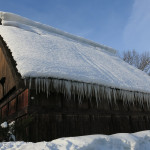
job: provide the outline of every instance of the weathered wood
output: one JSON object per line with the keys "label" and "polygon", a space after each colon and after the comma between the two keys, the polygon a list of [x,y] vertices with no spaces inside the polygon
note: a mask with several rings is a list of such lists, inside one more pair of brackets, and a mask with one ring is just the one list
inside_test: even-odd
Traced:
{"label": "weathered wood", "polygon": [[16,106],[17,106],[16,102],[16,98],[13,99],[13,100],[8,103],[9,108],[8,113],[8,115],[11,115],[16,112]]}
{"label": "weathered wood", "polygon": [[[3,76],[4,78],[5,76],[6,80],[4,84],[4,94],[7,94],[9,91],[10,90],[15,86],[15,80],[10,69],[8,64],[5,58],[1,48],[0,49],[0,80]],[[1,85],[0,86],[0,100],[3,96],[3,89]]]}
{"label": "weathered wood", "polygon": [[[24,84],[21,78],[21,76],[16,67],[16,63],[14,59],[13,58],[11,51],[10,51],[2,37],[0,35],[0,80],[3,76],[4,78],[5,76],[6,80],[4,88],[5,89],[4,93],[7,94],[9,91],[10,90],[14,87],[16,87],[18,89],[23,87],[24,89]],[[3,95],[2,94],[3,90],[2,92],[2,88],[0,85],[0,99],[1,99]]]}
{"label": "weathered wood", "polygon": [[4,105],[6,106],[3,106],[2,110],[2,114],[1,118],[3,119],[7,117],[8,113],[8,105]]}
{"label": "weathered wood", "polygon": [[[130,123],[129,117],[127,116],[124,117],[120,115],[121,116],[103,116],[99,114],[97,115],[93,115],[91,116],[87,114],[83,115],[79,114],[78,115],[70,114],[37,114],[39,115],[34,115],[34,121],[28,126],[29,130],[28,134],[30,139],[27,140],[31,141],[35,141],[33,142],[45,140],[47,141],[62,137],[79,136],[83,135],[98,134],[111,134],[121,132],[133,132],[141,130],[150,129],[150,127],[145,127],[145,123],[146,124],[150,123],[143,120],[144,116],[139,117],[135,116],[133,120],[132,125]],[[141,119],[142,121],[138,120]]]}
{"label": "weathered wood", "polygon": [[23,108],[28,106],[28,89],[25,90],[17,96],[17,110],[21,110]]}
{"label": "weathered wood", "polygon": [[16,91],[15,91],[10,95],[7,97],[3,99],[1,99],[0,104],[0,108],[4,106],[6,104],[13,99],[18,95],[22,93],[24,90],[25,89],[20,89]]}
{"label": "weathered wood", "polygon": [[0,119],[1,121],[10,120],[15,120],[16,118],[21,116],[27,114],[28,110],[28,89],[24,89],[26,90],[20,90],[16,91],[13,95],[4,101],[0,106],[0,112],[1,110]]}
{"label": "weathered wood", "polygon": [[150,110],[141,108],[140,104],[132,105],[124,105],[123,102],[119,101],[115,104],[110,104],[105,101],[101,101],[101,105],[97,106],[95,100],[89,101],[84,99],[83,103],[79,103],[76,99],[69,102],[61,93],[57,94],[52,92],[48,98],[47,98],[45,94],[41,92],[41,93],[36,94],[35,90],[30,90],[30,97],[34,98],[30,100],[28,110],[28,114],[33,114],[35,120],[28,127],[28,140],[31,141],[52,140],[56,138],[70,136],[76,136],[94,134],[111,134],[121,132],[133,132],[143,130],[150,129],[149,122],[150,124]]}

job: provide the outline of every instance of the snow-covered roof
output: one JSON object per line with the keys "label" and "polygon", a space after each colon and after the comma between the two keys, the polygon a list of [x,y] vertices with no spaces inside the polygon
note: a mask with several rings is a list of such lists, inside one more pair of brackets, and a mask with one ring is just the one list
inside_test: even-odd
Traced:
{"label": "snow-covered roof", "polygon": [[80,37],[75,36],[65,32],[59,30],[49,26],[38,23],[14,14],[4,12],[0,12],[0,17],[2,24],[0,27],[0,34],[6,43],[8,47],[11,51],[13,57],[17,64],[17,68],[22,77],[47,77],[70,80],[82,82],[87,83],[91,83],[103,85],[116,88],[134,91],[139,91],[143,92],[150,93],[150,77],[145,73],[129,65],[125,62],[116,56],[114,49],[93,42]]}

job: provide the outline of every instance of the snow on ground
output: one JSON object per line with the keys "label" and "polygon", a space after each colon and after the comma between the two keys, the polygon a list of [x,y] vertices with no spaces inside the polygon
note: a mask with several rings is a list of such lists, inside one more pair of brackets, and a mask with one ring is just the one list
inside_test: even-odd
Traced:
{"label": "snow on ground", "polygon": [[149,76],[145,73],[129,65],[119,58],[115,56],[113,49],[109,48],[93,42],[64,32],[59,30],[30,20],[16,15],[8,13],[0,12],[0,17],[2,20],[2,25],[0,25],[0,34],[3,38],[7,45],[10,49],[15,60],[17,64],[17,68],[20,73],[23,77],[52,77],[60,79],[74,80],[89,83],[94,83],[111,87],[134,91],[138,91],[143,92],[150,93],[150,80]]}
{"label": "snow on ground", "polygon": [[4,142],[0,143],[0,149],[3,150],[149,150],[150,148],[150,131],[142,131],[140,132],[135,133],[131,134],[125,133],[120,133],[108,136],[106,135],[92,135],[86,136],[74,137],[62,138],[54,140],[50,142],[41,142],[35,143],[27,142],[29,143],[23,142]]}
{"label": "snow on ground", "polygon": [[7,128],[8,124],[7,126],[7,122],[3,122],[1,125],[2,128]]}

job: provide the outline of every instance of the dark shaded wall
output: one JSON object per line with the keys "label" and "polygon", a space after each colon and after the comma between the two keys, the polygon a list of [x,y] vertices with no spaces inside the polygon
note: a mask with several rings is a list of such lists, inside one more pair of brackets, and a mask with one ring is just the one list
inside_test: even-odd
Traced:
{"label": "dark shaded wall", "polygon": [[97,104],[95,98],[90,99],[92,100],[85,99],[80,102],[78,100],[78,96],[76,95],[75,99],[67,100],[64,95],[55,91],[51,92],[47,99],[46,93],[41,92],[36,94],[36,92],[33,88],[32,90],[25,89],[23,90],[19,90],[17,91],[0,104],[0,121],[10,121],[15,120],[17,127],[16,134],[17,140],[31,141],[35,142],[44,140],[49,141],[57,138],[64,137],[77,136],[93,134],[110,134],[122,132],[133,132],[150,129],[150,111],[146,104],[142,105],[138,103],[132,104],[123,104],[123,100],[117,100],[117,103],[106,101],[108,100],[103,100]]}
{"label": "dark shaded wall", "polygon": [[28,135],[28,141],[35,141],[33,142],[39,141],[48,140],[47,141],[62,137],[78,136],[82,135],[97,134],[110,134],[122,132],[133,132],[150,129],[150,112],[146,105],[141,106],[141,104],[137,103],[135,105],[123,104],[122,100],[117,100],[117,103],[110,103],[106,100],[102,100],[97,106],[96,100],[94,98],[91,100],[84,100],[80,104],[76,95],[76,99],[68,100],[61,94],[56,94],[55,92],[51,92],[50,96],[47,98],[45,93],[40,93],[36,94],[34,90],[30,90],[30,97],[32,97],[29,102],[28,114],[33,114],[33,120],[27,129],[29,134]]}

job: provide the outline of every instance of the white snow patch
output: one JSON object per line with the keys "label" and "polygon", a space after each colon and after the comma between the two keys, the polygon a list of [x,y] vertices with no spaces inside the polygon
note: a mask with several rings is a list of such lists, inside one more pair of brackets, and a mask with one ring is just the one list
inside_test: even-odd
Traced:
{"label": "white snow patch", "polygon": [[30,150],[28,149],[35,150],[149,150],[150,144],[150,131],[143,131],[141,132],[134,133],[132,134],[124,133],[120,133],[108,136],[106,135],[92,135],[86,136],[74,137],[62,138],[54,140],[50,142],[41,142],[35,143],[27,142],[4,142],[0,143],[0,149],[5,150],[16,150],[14,149],[23,150]]}
{"label": "white snow patch", "polygon": [[1,125],[2,128],[7,128],[8,126],[7,122],[3,122]]}

